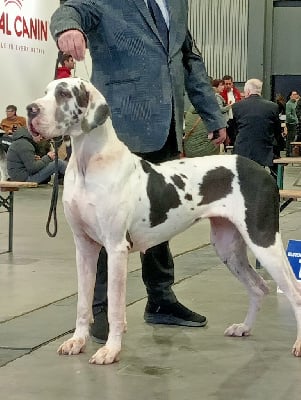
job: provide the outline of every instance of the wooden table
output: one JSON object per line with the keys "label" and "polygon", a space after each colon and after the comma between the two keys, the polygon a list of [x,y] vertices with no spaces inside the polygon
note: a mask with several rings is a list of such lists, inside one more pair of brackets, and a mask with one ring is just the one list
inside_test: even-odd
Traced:
{"label": "wooden table", "polygon": [[275,160],[274,158],[273,163],[278,165],[277,172],[277,182],[279,189],[283,189],[283,182],[284,170],[284,166],[288,164],[300,164],[301,166],[301,157],[284,157],[276,159]]}
{"label": "wooden table", "polygon": [[[2,254],[8,252],[12,252],[13,248],[13,218],[14,192],[19,190],[21,188],[31,188],[39,186],[34,182],[26,182],[4,181],[0,181],[0,192],[6,192],[9,194],[5,196],[0,195],[0,212],[9,212],[9,225],[8,246],[8,250],[1,253]],[[1,207],[5,209],[5,211],[1,211]]]}

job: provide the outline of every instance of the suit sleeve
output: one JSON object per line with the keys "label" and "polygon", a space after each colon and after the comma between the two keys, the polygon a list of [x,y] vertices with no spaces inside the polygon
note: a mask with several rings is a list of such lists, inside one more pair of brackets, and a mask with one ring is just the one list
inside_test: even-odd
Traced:
{"label": "suit sleeve", "polygon": [[204,120],[209,132],[225,127],[226,125],[218,104],[212,87],[209,80],[202,57],[194,46],[193,40],[189,31],[188,31],[182,47],[184,72],[185,76],[185,87],[189,98],[196,110]]}
{"label": "suit sleeve", "polygon": [[99,4],[97,6],[95,1],[88,1],[68,0],[65,4],[58,8],[54,13],[51,18],[50,26],[50,30],[54,40],[58,41],[57,40],[61,33],[65,31],[74,29],[80,31],[84,34],[87,34],[89,31],[94,29],[99,23],[101,16],[101,12]]}

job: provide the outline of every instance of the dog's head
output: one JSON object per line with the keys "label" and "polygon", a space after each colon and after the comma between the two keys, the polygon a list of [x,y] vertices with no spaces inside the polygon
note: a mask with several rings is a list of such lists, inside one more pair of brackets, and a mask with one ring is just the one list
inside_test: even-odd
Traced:
{"label": "dog's head", "polygon": [[105,99],[101,94],[91,83],[79,78],[68,78],[52,81],[47,87],[45,96],[36,100],[31,104],[27,106],[28,122],[28,129],[33,136],[41,135],[43,137],[48,139],[54,137],[67,135],[74,136],[78,136],[83,133],[87,133],[98,126],[104,124],[110,113]]}

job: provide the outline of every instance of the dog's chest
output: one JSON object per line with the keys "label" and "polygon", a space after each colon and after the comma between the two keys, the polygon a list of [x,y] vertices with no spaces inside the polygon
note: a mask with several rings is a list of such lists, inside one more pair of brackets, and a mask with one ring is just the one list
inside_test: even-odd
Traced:
{"label": "dog's chest", "polygon": [[104,227],[105,220],[100,212],[101,206],[103,202],[103,198],[92,191],[88,191],[82,186],[74,184],[75,185],[66,185],[64,188],[63,203],[66,217],[73,230],[84,233],[96,241],[101,240],[102,234]]}

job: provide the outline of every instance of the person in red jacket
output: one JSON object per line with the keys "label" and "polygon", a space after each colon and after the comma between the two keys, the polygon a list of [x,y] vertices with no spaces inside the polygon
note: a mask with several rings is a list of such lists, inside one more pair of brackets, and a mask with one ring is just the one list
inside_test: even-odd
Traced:
{"label": "person in red jacket", "polygon": [[[224,81],[224,85],[225,87],[224,91],[220,93],[221,95],[224,99],[227,105],[232,105],[237,102],[241,100],[241,96],[240,92],[234,85],[232,76],[228,75],[226,75],[221,79]],[[235,141],[236,135],[237,134],[233,120],[233,116],[232,109],[230,109],[229,112],[229,118],[227,122],[227,135],[229,139],[229,145],[233,146]]]}
{"label": "person in red jacket", "polygon": [[59,61],[62,66],[57,68],[55,78],[58,79],[71,77],[71,70],[74,69],[75,63],[73,58],[71,55],[63,53]]}

